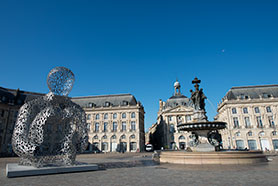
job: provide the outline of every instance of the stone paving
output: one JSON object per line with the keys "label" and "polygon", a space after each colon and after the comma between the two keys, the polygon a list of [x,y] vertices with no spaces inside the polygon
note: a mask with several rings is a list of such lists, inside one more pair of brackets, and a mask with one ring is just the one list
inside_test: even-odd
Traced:
{"label": "stone paving", "polygon": [[99,171],[76,173],[26,177],[10,178],[6,178],[5,171],[6,163],[18,162],[18,158],[0,158],[0,185],[3,186],[18,186],[22,185],[27,186],[31,185],[40,186],[52,185],[56,186],[65,185],[95,185],[100,186],[113,185],[130,185],[134,186],[139,185],[161,185],[159,186],[168,185],[237,185],[261,185],[265,186],[270,185],[278,185],[278,156],[271,156],[272,162],[254,165],[232,165],[234,166],[208,165],[204,166],[200,165],[196,166],[192,165],[156,164],[151,161],[151,153],[126,153],[124,154],[91,154],[79,155],[77,160],[81,162],[96,163],[100,166],[101,170]]}

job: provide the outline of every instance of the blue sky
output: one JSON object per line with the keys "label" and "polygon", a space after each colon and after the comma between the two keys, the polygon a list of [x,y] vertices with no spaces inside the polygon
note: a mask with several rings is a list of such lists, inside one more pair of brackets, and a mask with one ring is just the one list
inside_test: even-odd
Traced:
{"label": "blue sky", "polygon": [[70,96],[80,96],[110,94],[129,93],[133,94],[145,106],[145,129],[156,121],[159,98],[165,101],[174,93],[173,84],[177,77],[180,82],[183,94],[190,96],[189,90],[193,88],[191,81],[196,76],[202,80],[201,86],[209,100],[205,103],[210,121],[216,113],[217,104],[229,89],[234,86],[269,84],[277,84],[278,54],[278,1],[261,0],[243,1],[232,0],[208,1],[193,0],[181,1],[151,1],[137,0],[129,1],[100,0],[92,1],[27,1],[0,1],[0,86],[4,87],[37,92],[48,92],[46,81],[47,74],[53,67],[62,66],[70,68],[76,76],[76,82]]}

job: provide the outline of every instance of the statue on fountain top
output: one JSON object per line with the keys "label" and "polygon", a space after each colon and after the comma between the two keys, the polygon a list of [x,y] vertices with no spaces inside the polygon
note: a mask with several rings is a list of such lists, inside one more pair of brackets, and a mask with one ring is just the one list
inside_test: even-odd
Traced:
{"label": "statue on fountain top", "polygon": [[190,90],[191,94],[191,98],[190,98],[193,104],[195,110],[205,110],[205,99],[206,99],[208,98],[204,95],[202,87],[199,91],[199,83],[202,81],[200,80],[196,77],[195,78],[192,82],[192,84],[195,84],[194,87],[195,87],[195,91],[193,93],[193,90]]}

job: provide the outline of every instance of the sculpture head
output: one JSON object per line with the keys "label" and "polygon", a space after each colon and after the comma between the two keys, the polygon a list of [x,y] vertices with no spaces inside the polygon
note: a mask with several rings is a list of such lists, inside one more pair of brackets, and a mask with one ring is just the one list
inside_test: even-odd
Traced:
{"label": "sculpture head", "polygon": [[54,67],[49,73],[47,79],[47,84],[50,91],[51,92],[56,95],[65,96],[67,96],[70,92],[73,86],[75,79],[73,72],[67,68],[63,67]]}

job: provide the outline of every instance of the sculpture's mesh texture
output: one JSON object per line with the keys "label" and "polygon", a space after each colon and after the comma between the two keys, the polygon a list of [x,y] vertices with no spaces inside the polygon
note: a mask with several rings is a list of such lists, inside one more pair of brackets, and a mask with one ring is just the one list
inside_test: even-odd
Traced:
{"label": "sculpture's mesh texture", "polygon": [[48,75],[47,80],[47,84],[51,92],[52,92],[56,95],[60,95],[67,96],[70,92],[73,86],[75,78],[74,79],[74,75],[71,70],[68,69],[64,67],[57,67],[53,69],[52,69]]}
{"label": "sculpture's mesh texture", "polygon": [[48,164],[71,165],[75,163],[76,153],[79,153],[83,151],[87,148],[88,140],[88,135],[86,123],[86,118],[84,110],[78,105],[72,102],[68,97],[55,95],[52,91],[46,95],[26,103],[20,108],[12,139],[12,144],[14,152],[21,158],[20,163],[22,165],[32,165],[36,167],[40,167]]}

